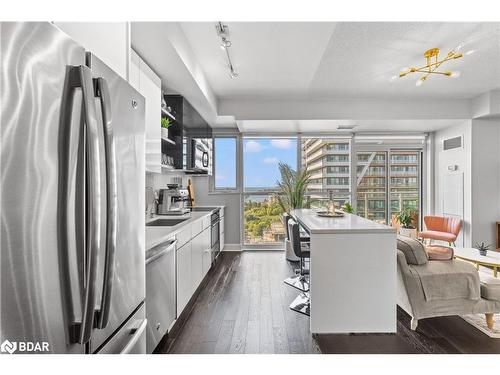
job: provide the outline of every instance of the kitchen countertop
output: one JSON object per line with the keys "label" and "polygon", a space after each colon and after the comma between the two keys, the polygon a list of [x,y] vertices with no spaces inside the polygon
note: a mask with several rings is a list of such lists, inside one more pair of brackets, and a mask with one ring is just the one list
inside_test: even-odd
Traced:
{"label": "kitchen countertop", "polygon": [[[183,229],[184,226],[192,223],[206,216],[211,215],[212,211],[196,211],[181,215],[155,215],[151,218],[146,216],[146,223],[159,219],[180,219],[187,218],[187,220],[173,226],[145,226],[145,250],[147,251],[156,246],[161,244]],[[220,206],[214,205],[209,207],[225,208],[225,206]],[[205,206],[196,206],[200,208]]]}
{"label": "kitchen countertop", "polygon": [[317,210],[311,209],[292,209],[292,215],[311,233],[316,233],[320,234],[327,233],[372,233],[395,232],[395,228],[372,221],[353,214],[344,213],[344,217],[334,218],[329,218],[321,217],[316,214]]}

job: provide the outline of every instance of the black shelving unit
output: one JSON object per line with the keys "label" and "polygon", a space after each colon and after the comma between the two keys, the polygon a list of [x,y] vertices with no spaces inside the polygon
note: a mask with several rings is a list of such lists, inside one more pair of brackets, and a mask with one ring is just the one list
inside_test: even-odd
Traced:
{"label": "black shelving unit", "polygon": [[193,138],[212,138],[212,130],[210,126],[182,95],[165,95],[164,98],[167,104],[171,109],[169,115],[164,115],[170,117],[172,124],[169,128],[169,138],[172,142],[166,141],[162,141],[162,153],[172,157],[174,161],[174,165],[175,169],[188,169],[189,161],[189,146]]}

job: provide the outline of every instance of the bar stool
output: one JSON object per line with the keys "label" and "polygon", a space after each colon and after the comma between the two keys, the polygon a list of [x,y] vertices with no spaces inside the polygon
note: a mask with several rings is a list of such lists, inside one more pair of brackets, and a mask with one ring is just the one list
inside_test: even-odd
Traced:
{"label": "bar stool", "polygon": [[[288,228],[290,236],[291,245],[297,257],[300,257],[300,277],[306,280],[306,274],[309,274],[309,270],[306,270],[305,265],[305,259],[310,259],[310,248],[309,244],[302,244],[300,240],[300,233],[299,224],[294,219],[290,218],[288,222]],[[310,314],[310,297],[308,292],[302,291],[290,305],[290,309],[309,316]],[[309,283],[307,283],[307,289],[309,289]]]}
{"label": "bar stool", "polygon": [[[303,273],[300,268],[295,270],[296,276],[290,277],[284,280],[284,283],[293,287],[301,291],[305,292],[309,291],[309,285],[308,281]],[[291,245],[290,233],[288,225],[289,221],[291,217],[288,213],[283,214],[283,219],[285,226],[286,241],[289,241]],[[308,250],[308,243],[310,242],[310,238],[305,236],[301,238],[299,232],[300,242],[301,246]],[[296,255],[296,252],[291,244],[293,253]],[[301,263],[303,258],[297,257]],[[302,269],[302,262],[301,267]]]}

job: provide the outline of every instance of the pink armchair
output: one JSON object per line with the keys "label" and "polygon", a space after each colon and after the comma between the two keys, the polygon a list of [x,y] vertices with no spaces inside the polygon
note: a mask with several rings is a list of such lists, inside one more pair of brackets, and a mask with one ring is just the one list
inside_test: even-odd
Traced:
{"label": "pink armchair", "polygon": [[455,242],[460,232],[462,225],[462,220],[458,218],[454,217],[430,216],[425,216],[424,219],[426,230],[418,233],[418,238],[433,240],[431,239],[444,241],[451,245],[455,246]]}

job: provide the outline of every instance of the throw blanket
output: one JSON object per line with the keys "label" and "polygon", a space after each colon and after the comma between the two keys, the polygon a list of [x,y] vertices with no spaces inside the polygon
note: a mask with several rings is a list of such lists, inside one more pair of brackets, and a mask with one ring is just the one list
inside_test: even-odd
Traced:
{"label": "throw blanket", "polygon": [[478,272],[471,264],[461,261],[453,260],[451,261],[430,261],[423,265],[416,266],[410,265],[410,272],[420,279],[426,301],[462,299],[476,300],[480,300],[480,284]]}

